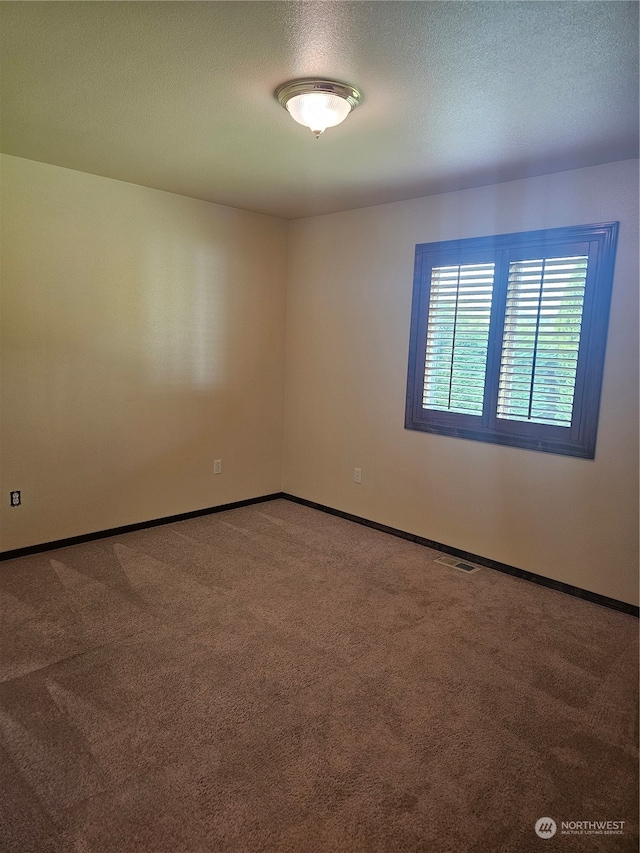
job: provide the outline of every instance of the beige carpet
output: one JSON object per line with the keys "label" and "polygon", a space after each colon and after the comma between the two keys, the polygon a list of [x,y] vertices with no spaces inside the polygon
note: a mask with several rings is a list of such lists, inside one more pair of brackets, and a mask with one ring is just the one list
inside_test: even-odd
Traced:
{"label": "beige carpet", "polygon": [[[485,568],[470,576],[434,562],[439,553],[282,499],[0,564],[0,850],[4,853],[201,853],[269,851],[524,853],[531,851],[636,851],[638,847],[637,696],[637,619]],[[625,821],[622,835],[562,835],[562,821]],[[558,823],[554,838],[538,838],[533,825],[544,815]]]}

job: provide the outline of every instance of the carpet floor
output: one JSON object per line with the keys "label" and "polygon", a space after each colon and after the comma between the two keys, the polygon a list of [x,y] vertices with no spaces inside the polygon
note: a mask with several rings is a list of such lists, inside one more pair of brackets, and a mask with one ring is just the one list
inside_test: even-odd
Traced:
{"label": "carpet floor", "polygon": [[[282,499],[0,563],[0,848],[3,853],[316,853],[431,851],[437,853],[539,853],[543,851],[636,851],[638,847],[638,622],[632,617],[487,569],[469,575],[435,562],[438,552]],[[541,816],[556,821],[555,837],[539,838],[533,828]],[[586,821],[625,821],[615,831],[569,823]]]}

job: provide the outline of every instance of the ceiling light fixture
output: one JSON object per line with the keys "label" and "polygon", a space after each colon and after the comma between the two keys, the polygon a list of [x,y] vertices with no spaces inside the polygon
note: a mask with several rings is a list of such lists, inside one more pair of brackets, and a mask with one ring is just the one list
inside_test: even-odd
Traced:
{"label": "ceiling light fixture", "polygon": [[316,138],[327,128],[340,124],[362,101],[362,93],[354,87],[340,82],[322,79],[309,78],[290,81],[280,86],[275,93],[280,103],[290,114],[295,121],[311,129]]}

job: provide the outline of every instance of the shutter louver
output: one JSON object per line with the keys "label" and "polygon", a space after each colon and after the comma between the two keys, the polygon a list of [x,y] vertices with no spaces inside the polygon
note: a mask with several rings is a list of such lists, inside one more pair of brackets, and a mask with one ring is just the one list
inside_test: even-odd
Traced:
{"label": "shutter louver", "polygon": [[588,256],[516,261],[510,264],[499,382],[497,417],[503,419],[567,427],[571,426]]}
{"label": "shutter louver", "polygon": [[429,305],[422,404],[423,408],[482,416],[495,263],[436,267],[432,268]]}

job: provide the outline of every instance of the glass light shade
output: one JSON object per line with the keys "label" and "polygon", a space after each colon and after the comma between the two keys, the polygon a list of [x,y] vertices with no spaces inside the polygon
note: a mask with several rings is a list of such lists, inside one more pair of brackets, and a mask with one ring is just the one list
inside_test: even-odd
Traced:
{"label": "glass light shade", "polygon": [[286,104],[286,108],[295,121],[310,128],[316,136],[323,132],[326,128],[335,126],[342,122],[351,111],[351,105],[343,98],[332,93],[318,92],[311,92],[291,97]]}

